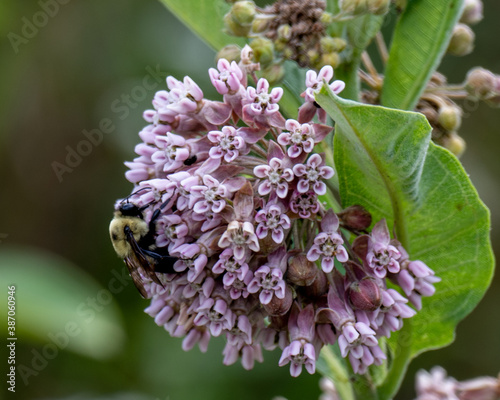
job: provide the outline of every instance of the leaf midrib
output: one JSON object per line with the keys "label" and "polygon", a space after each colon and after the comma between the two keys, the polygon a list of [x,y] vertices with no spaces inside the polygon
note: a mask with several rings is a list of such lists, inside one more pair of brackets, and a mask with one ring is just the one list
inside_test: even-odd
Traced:
{"label": "leaf midrib", "polygon": [[391,180],[385,174],[381,172],[383,170],[376,158],[368,149],[367,144],[362,140],[362,136],[352,125],[344,112],[335,103],[335,106],[340,113],[345,121],[361,144],[363,149],[375,167],[379,176],[382,178],[390,199],[392,208],[394,212],[394,222],[396,226],[396,231],[398,235],[398,239],[405,248],[407,246],[408,236],[407,227],[405,223],[405,219],[403,213],[396,195],[396,189],[392,184]]}

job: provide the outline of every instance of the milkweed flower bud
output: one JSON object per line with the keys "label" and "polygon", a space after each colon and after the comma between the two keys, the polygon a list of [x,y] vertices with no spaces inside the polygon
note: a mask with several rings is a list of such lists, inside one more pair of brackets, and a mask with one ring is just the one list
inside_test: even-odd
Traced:
{"label": "milkweed flower bud", "polygon": [[327,36],[325,37],[324,37],[320,40],[321,50],[326,53],[329,53],[339,51],[337,38]]}
{"label": "milkweed flower bud", "polygon": [[[333,67],[333,68],[337,68],[340,64],[341,63],[341,59],[339,54],[335,52],[331,52],[329,53],[325,53],[321,55],[321,62],[319,66],[329,65]],[[314,63],[315,66],[318,63]]]}
{"label": "milkweed flower bud", "polygon": [[469,71],[466,78],[465,83],[465,87],[468,92],[472,97],[484,100],[491,96],[493,92],[495,86],[496,80],[495,74],[485,69],[480,67],[476,67]]}
{"label": "milkweed flower bud", "polygon": [[370,311],[374,311],[379,308],[382,303],[381,289],[374,279],[375,278],[367,277],[360,281],[356,281],[350,284],[350,285],[347,289],[347,295],[350,303],[355,310]]}
{"label": "milkweed flower bud", "polygon": [[483,19],[483,4],[482,0],[465,0],[463,12],[460,21],[461,22],[468,25],[473,25],[479,22]]}
{"label": "milkweed flower bud", "polygon": [[263,69],[262,73],[271,84],[278,82],[280,82],[283,78],[285,74],[285,69],[282,65],[278,64],[273,64],[268,67],[264,69]]}
{"label": "milkweed flower bud", "polygon": [[462,119],[462,112],[460,108],[452,105],[442,107],[439,111],[438,117],[438,121],[443,128],[448,131],[455,131],[459,129],[461,125]]}
{"label": "milkweed flower bud", "polygon": [[250,47],[251,47],[254,53],[255,60],[261,64],[261,66],[267,66],[273,61],[274,57],[274,46],[272,41],[266,38],[259,37],[255,39],[250,43]]}
{"label": "milkweed flower bud", "polygon": [[321,270],[316,270],[316,276],[312,283],[308,286],[298,288],[303,292],[309,297],[314,299],[318,299],[327,294],[329,287],[329,283],[326,274]]}
{"label": "milkweed flower bud", "polygon": [[237,22],[242,25],[246,25],[251,24],[256,14],[256,7],[254,1],[238,1],[233,4],[231,11],[232,18]]}
{"label": "milkweed flower bud", "polygon": [[471,28],[464,24],[459,23],[455,26],[447,51],[448,53],[457,56],[464,56],[469,54],[473,51],[474,45],[475,35]]}
{"label": "milkweed flower bud", "polygon": [[346,228],[355,230],[362,231],[366,229],[371,225],[372,219],[371,214],[363,207],[359,205],[356,205],[348,207],[341,212],[337,214],[340,224]]}
{"label": "milkweed flower bud", "polygon": [[453,153],[456,157],[460,157],[464,153],[466,149],[466,141],[455,132],[452,132],[447,135],[445,135],[440,139],[438,143]]}
{"label": "milkweed flower bud", "polygon": [[285,286],[285,294],[283,298],[280,298],[276,296],[273,296],[269,303],[263,305],[263,306],[267,313],[271,316],[281,316],[287,314],[291,307],[293,302],[293,293],[289,286]]}
{"label": "milkweed flower bud", "polygon": [[241,52],[241,48],[239,46],[235,45],[227,45],[222,48],[217,54],[216,58],[217,60],[224,59],[228,62],[230,63],[233,61],[239,62]]}
{"label": "milkweed flower bud", "polygon": [[500,76],[496,74],[495,79],[495,81],[492,95],[488,97],[485,101],[490,107],[500,107]]}
{"label": "milkweed flower bud", "polygon": [[277,30],[277,38],[278,40],[286,42],[288,40],[289,40],[292,34],[291,29],[293,28],[289,25],[287,24],[283,24],[279,26]]}
{"label": "milkweed flower bud", "polygon": [[268,29],[270,21],[269,17],[259,14],[257,14],[252,22],[252,32],[255,33],[262,33],[266,31]]}
{"label": "milkweed flower bud", "polygon": [[224,27],[226,32],[234,36],[245,37],[250,33],[251,25],[249,24],[243,24],[237,20],[231,10],[230,12],[225,15],[223,19],[224,21]]}
{"label": "milkweed flower bud", "polygon": [[317,269],[316,265],[312,262],[308,260],[306,255],[302,253],[294,254],[289,257],[288,262],[287,277],[289,281],[299,286],[309,286],[313,283],[316,278],[317,274]]}

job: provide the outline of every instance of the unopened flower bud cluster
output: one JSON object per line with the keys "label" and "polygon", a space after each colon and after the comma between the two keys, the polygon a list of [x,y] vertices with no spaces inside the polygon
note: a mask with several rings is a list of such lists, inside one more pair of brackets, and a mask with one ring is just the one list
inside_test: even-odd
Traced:
{"label": "unopened flower bud cluster", "polygon": [[346,41],[340,37],[332,36],[327,33],[327,28],[333,21],[333,16],[326,11],[326,2],[322,0],[313,0],[295,1],[279,0],[270,5],[263,8],[257,7],[254,1],[235,1],[230,11],[224,18],[226,30],[229,34],[251,38],[250,45],[253,49],[257,59],[264,69],[265,75],[276,81],[282,76],[282,67],[280,59],[289,59],[295,61],[302,67],[312,67],[318,69],[325,65],[331,65],[334,69],[341,63],[341,54],[346,46]]}
{"label": "unopened flower bud cluster", "polygon": [[[283,117],[279,104],[284,91],[262,78],[250,83],[247,78],[260,68],[252,60],[249,46],[242,50],[240,64],[220,59],[216,67],[209,70],[210,80],[224,101],[206,100],[200,88],[189,76],[180,81],[172,77],[167,78],[168,89],[155,93],[152,110],[145,111],[144,118],[149,124],[139,134],[142,142],[135,147],[137,158],[128,163],[127,179],[136,186],[129,201],[144,209],[144,220],[149,223],[154,212],[161,212],[156,221],[156,247],[178,258],[172,274],[157,274],[165,287],[149,281],[145,286],[152,301],[146,312],[172,336],[183,338],[182,346],[185,351],[197,345],[205,352],[211,337],[226,338],[223,363],[229,365],[240,359],[246,369],[263,360],[262,350],[282,349],[279,366],[290,364],[291,376],[298,376],[304,366],[309,373],[314,373],[320,350],[324,345],[338,343],[342,356],[348,358],[355,373],[365,373],[369,365],[381,363],[387,358],[379,345],[379,337],[388,337],[403,326],[403,319],[412,317],[421,307],[421,296],[431,296],[438,278],[423,262],[411,260],[399,242],[391,238],[385,219],[376,223],[370,233],[371,215],[360,206],[353,206],[336,214],[321,201],[334,172],[316,148],[333,129],[326,124],[326,113],[315,104],[314,95],[325,84],[337,94],[345,87],[342,81],[333,81],[333,68],[327,65],[318,72],[307,71],[303,105],[299,108],[297,120]],[[399,286],[401,291],[387,287],[388,280]]]}

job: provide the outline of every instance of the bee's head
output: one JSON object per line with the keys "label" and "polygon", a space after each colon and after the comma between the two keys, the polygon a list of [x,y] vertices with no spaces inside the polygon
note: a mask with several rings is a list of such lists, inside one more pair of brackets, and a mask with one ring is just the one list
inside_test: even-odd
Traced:
{"label": "bee's head", "polygon": [[137,217],[143,219],[142,211],[146,209],[151,204],[147,204],[141,207],[129,202],[129,198],[139,193],[144,190],[148,190],[151,188],[142,188],[123,199],[120,204],[117,211],[123,216],[133,217]]}
{"label": "bee's head", "polygon": [[127,202],[125,203],[120,204],[119,211],[123,216],[138,217],[142,219],[143,217],[142,212],[142,208],[139,208],[137,205]]}

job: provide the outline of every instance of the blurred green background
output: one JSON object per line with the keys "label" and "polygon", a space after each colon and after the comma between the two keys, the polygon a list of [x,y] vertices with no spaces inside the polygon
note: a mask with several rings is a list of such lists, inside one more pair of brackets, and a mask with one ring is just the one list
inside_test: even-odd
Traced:
{"label": "blurred green background", "polygon": [[[214,64],[214,52],[187,30],[157,0],[68,1],[42,13],[44,2],[3,0],[0,4],[0,171],[1,177],[0,262],[1,336],[7,335],[6,321],[7,283],[16,285],[17,313],[16,366],[23,366],[22,377],[18,372],[15,396],[7,391],[3,382],[0,397],[26,399],[269,399],[280,394],[290,399],[317,399],[319,377],[303,373],[298,379],[289,378],[288,367],[278,368],[279,352],[265,354],[266,361],[248,372],[239,365],[222,366],[222,340],[212,340],[207,354],[201,354],[197,348],[185,354],[181,348],[181,339],[173,339],[141,311],[149,304],[141,299],[130,280],[123,280],[124,264],[117,258],[109,242],[108,229],[114,201],[130,192],[131,186],[125,179],[123,161],[133,159],[138,130],[143,126],[142,111],[150,106],[155,90],[165,89],[163,77],[170,74],[179,78],[188,75],[198,82],[208,98],[216,98],[206,70]],[[457,379],[496,374],[500,371],[500,282],[498,277],[478,308],[458,328],[456,342],[447,348],[425,354],[413,362],[398,399],[414,398],[413,381],[415,370],[441,364]],[[500,254],[500,164],[498,154],[500,147],[500,112],[481,105],[467,104],[461,133],[469,145],[462,162],[492,214],[492,239],[496,255]],[[475,53],[463,58],[446,57],[441,69],[452,82],[461,82],[469,69],[479,64],[500,74],[499,1],[485,0],[485,20],[474,28],[477,36]],[[67,155],[78,148],[89,155],[73,160],[72,170],[55,174],[54,163],[66,164]],[[85,149],[80,143],[94,129],[108,129],[100,143]],[[3,378],[8,368],[6,347],[2,346],[0,362]],[[33,19],[40,26],[29,29]],[[17,40],[13,34],[30,38]]]}

